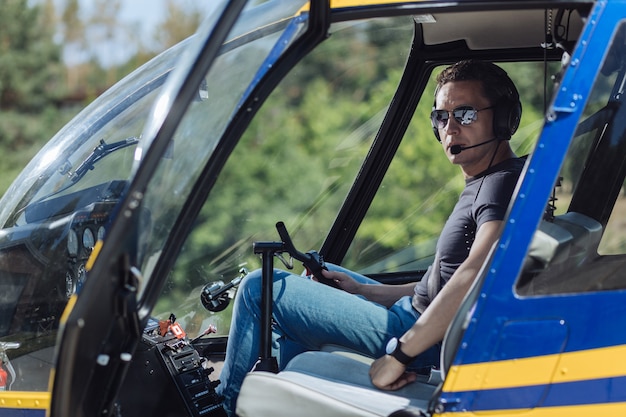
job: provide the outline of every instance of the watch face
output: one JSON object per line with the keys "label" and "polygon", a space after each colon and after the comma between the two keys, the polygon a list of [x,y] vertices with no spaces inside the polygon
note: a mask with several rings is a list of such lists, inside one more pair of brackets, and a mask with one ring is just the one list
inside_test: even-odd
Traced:
{"label": "watch face", "polygon": [[393,353],[396,348],[398,344],[398,339],[394,337],[395,338],[390,339],[386,347],[386,353],[389,354]]}

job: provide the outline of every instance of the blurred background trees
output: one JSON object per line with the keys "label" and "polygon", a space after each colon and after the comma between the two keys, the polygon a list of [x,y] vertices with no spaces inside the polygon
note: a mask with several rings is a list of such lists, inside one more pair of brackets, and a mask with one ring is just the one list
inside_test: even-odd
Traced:
{"label": "blurred background trees", "polygon": [[62,125],[59,108],[59,103],[65,91],[63,76],[64,69],[61,60],[61,47],[52,41],[55,25],[50,14],[43,13],[41,8],[30,8],[25,0],[10,0],[3,3],[0,13],[0,146],[3,151],[0,160],[0,169],[3,174],[0,181],[0,190],[2,194],[14,177],[40,146],[44,137],[48,136]]}
{"label": "blurred background trees", "polygon": [[[124,76],[163,50],[187,37],[195,31],[202,18],[201,10],[191,0],[165,0],[165,18],[153,28],[147,28],[148,38],[142,37],[141,22],[126,23],[120,19],[122,0],[92,0],[88,3],[80,0],[3,0],[0,10],[0,150],[0,196],[4,193],[15,177],[32,157],[58,130],[91,101]],[[126,54],[120,55],[120,45],[124,45]]]}
{"label": "blurred background trees", "polygon": [[[189,238],[172,273],[169,302],[162,310],[169,311],[182,302],[191,288],[202,285],[208,279],[233,278],[228,266],[240,266],[240,260],[250,258],[253,266],[259,258],[250,251],[251,241],[259,230],[271,230],[278,219],[287,221],[300,249],[318,248],[363,159],[401,77],[413,31],[413,20],[405,28],[377,23],[352,32],[343,26],[333,38],[343,37],[344,42],[328,42],[320,46],[289,74],[271,95],[247,131],[235,153],[224,170],[210,200],[198,218],[196,232]],[[160,52],[193,34],[205,15],[199,5],[211,3],[188,0],[161,0],[165,10],[161,21],[146,30],[145,23],[120,20],[123,0],[4,0],[0,13],[0,148],[1,196],[28,161],[62,126],[110,86]],[[412,139],[399,149],[378,196],[371,206],[368,222],[361,227],[353,250],[362,254],[358,262],[369,265],[385,247],[391,251],[408,241],[416,248],[434,241],[464,182],[442,153],[427,121],[432,105],[432,91],[416,111],[417,124],[410,124],[407,136]],[[542,63],[504,66],[524,93],[524,118],[513,143],[520,156],[530,151],[542,121],[544,96]],[[300,139],[297,146],[285,146],[294,136]],[[380,230],[389,230],[380,242]],[[331,158],[318,157],[329,151]]]}
{"label": "blurred background trees", "polygon": [[[163,16],[160,22],[147,27],[148,22],[122,20],[120,16],[124,3],[120,0],[4,0],[0,12],[0,150],[0,196],[4,193],[15,177],[38,150],[66,123],[83,108],[113,84],[160,52],[191,35],[197,28],[206,12],[207,3],[190,0],[162,0]],[[350,70],[352,63],[345,60],[345,51],[333,49],[331,44],[327,53],[338,58],[320,60],[310,59],[310,63],[299,77],[315,83],[315,79],[321,80]],[[366,85],[365,78],[352,80],[352,84],[336,86],[335,96],[344,97],[347,103],[367,101],[367,94],[378,94]],[[542,86],[542,72],[521,67],[507,66],[507,70],[517,82],[532,86]],[[309,91],[298,91],[301,83],[292,84],[290,97],[310,101],[309,109],[324,110],[321,96]],[[350,46],[366,53],[379,43],[390,49],[404,47],[379,35],[362,42],[356,41]],[[536,115],[542,112],[543,94],[539,87],[533,97],[524,97],[524,113]],[[379,61],[366,69],[374,79],[387,78],[392,65],[386,61]],[[316,115],[317,120],[331,120],[342,116],[337,114]],[[398,51],[390,51],[390,56],[404,56]],[[303,124],[299,129],[316,128]],[[522,153],[528,153],[529,149],[522,149]]]}

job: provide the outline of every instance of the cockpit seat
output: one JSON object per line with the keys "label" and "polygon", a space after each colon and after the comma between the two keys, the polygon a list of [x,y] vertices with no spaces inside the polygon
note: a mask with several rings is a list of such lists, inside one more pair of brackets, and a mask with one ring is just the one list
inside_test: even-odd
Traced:
{"label": "cockpit seat", "polygon": [[[382,391],[372,386],[368,372],[372,359],[353,353],[338,350],[333,352],[326,351],[306,352],[295,357],[284,370],[277,374],[259,371],[249,373],[243,383],[237,405],[237,414],[241,417],[292,417],[297,409],[297,415],[305,417],[389,416],[402,410],[410,411],[409,415],[421,415],[419,411],[428,411],[428,404],[436,390],[441,378],[426,377],[397,391]],[[524,266],[524,273],[531,277],[526,284],[518,287],[518,291],[532,289],[534,277],[547,269],[558,269],[561,265],[582,264],[597,256],[597,249],[602,233],[601,223],[579,213],[571,212],[556,217],[553,222],[543,221],[534,236]],[[442,374],[450,367],[467,323],[466,317],[478,296],[481,286],[477,279],[459,309],[445,336],[442,348]]]}
{"label": "cockpit seat", "polygon": [[371,384],[368,374],[371,359],[351,354],[347,355],[335,352],[316,351],[302,353],[294,358],[283,371],[277,374],[260,371],[249,373],[243,383],[237,406],[237,415],[241,417],[272,417],[289,416],[309,417],[330,416],[337,417],[357,416],[386,417],[398,410],[407,409],[426,409],[429,400],[438,385],[429,382],[426,378],[397,391],[390,392],[378,390]]}

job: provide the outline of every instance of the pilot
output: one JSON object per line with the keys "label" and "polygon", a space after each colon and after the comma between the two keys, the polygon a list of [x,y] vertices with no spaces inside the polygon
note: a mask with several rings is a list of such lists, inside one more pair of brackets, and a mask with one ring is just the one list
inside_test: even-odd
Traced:
{"label": "pilot", "polygon": [[[418,371],[439,365],[440,346],[445,332],[498,236],[512,194],[523,166],[523,161],[514,154],[508,141],[519,125],[521,106],[517,89],[504,70],[489,62],[466,60],[449,66],[438,75],[431,121],[434,132],[450,162],[458,166],[465,179],[465,186],[439,237],[435,260],[420,282],[401,285],[385,285],[332,264],[323,275],[337,284],[338,289],[280,270],[274,270],[273,351],[281,370],[295,355],[308,350],[317,350],[328,344],[339,345],[378,359],[371,365],[370,376],[374,385],[382,389],[397,389],[414,380]],[[246,373],[252,369],[259,356],[261,324],[261,271],[254,271],[244,279],[236,295],[226,357],[220,378],[218,392],[225,396],[225,410],[234,416],[237,396]]]}

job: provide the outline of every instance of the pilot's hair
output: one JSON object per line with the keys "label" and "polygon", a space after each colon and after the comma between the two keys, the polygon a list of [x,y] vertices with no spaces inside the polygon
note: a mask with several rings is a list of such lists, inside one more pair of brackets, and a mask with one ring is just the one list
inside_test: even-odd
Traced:
{"label": "pilot's hair", "polygon": [[486,97],[493,105],[503,98],[509,99],[513,101],[519,101],[519,94],[513,82],[504,70],[491,62],[475,60],[463,60],[451,65],[443,70],[437,77],[437,84],[435,96],[443,85],[455,81],[480,81],[483,87],[483,91]]}

